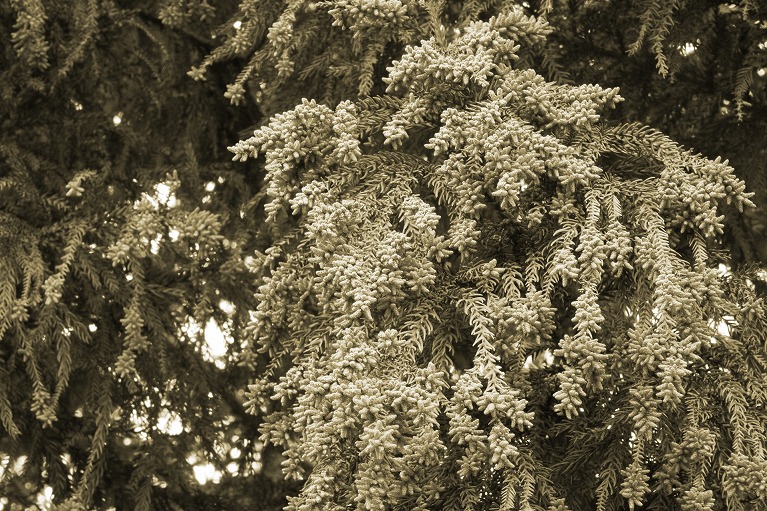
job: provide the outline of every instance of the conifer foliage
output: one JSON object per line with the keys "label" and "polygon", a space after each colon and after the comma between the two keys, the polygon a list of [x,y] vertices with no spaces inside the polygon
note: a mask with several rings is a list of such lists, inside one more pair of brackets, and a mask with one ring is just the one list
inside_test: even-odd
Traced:
{"label": "conifer foliage", "polygon": [[[302,492],[289,503],[288,510],[343,509],[350,504],[360,509],[633,509],[650,502],[662,509],[738,509],[764,501],[764,368],[743,359],[746,352],[765,359],[759,326],[762,303],[734,295],[729,282],[717,273],[714,249],[723,230],[720,204],[752,205],[727,162],[706,160],[640,124],[600,124],[600,114],[621,100],[616,89],[552,84],[523,64],[551,30],[544,21],[511,8],[410,45],[387,69],[386,96],[339,103],[334,109],[310,100],[274,118],[231,149],[238,160],[264,155],[268,221],[295,225],[259,259],[264,273],[251,330],[251,344],[270,358],[267,370],[250,389],[252,411],[264,414],[263,438],[285,448],[285,476],[305,479]],[[756,334],[750,339],[722,336],[712,327],[724,318]],[[461,367],[455,352],[469,353]]]}
{"label": "conifer foliage", "polygon": [[550,37],[550,47],[556,54],[555,62],[565,63],[569,79],[575,82],[619,86],[626,101],[611,115],[612,119],[639,121],[662,131],[677,141],[694,147],[711,158],[725,154],[738,174],[755,194],[752,199],[758,207],[743,216],[727,210],[727,236],[733,264],[740,265],[755,261],[767,262],[766,223],[762,212],[767,202],[767,169],[763,147],[767,147],[767,25],[767,3],[747,0],[729,2],[644,0],[626,2],[613,0],[594,2],[548,2],[547,19],[555,28]]}
{"label": "conifer foliage", "polygon": [[[565,24],[560,3],[369,0],[208,2],[204,0],[149,2],[82,1],[70,12],[55,1],[14,0],[0,8],[8,44],[1,57],[0,218],[0,354],[0,506],[31,508],[50,487],[52,509],[256,509],[286,505],[288,510],[622,510],[737,511],[767,507],[767,311],[754,274],[728,267],[724,211],[752,211],[751,195],[726,161],[704,157],[642,123],[608,121],[624,102],[617,88],[569,82],[551,18]],[[659,67],[673,23],[668,8],[648,1],[634,52],[647,41]],[[206,355],[202,326],[214,321],[231,338],[223,358]],[[199,484],[192,475],[202,459],[220,471],[218,484]],[[280,451],[285,482],[263,469]],[[182,432],[169,432],[170,420],[177,420]],[[255,122],[253,134],[235,134]]]}
{"label": "conifer foliage", "polygon": [[[257,230],[245,227],[239,211],[255,193],[244,173],[234,170],[225,147],[247,121],[259,116],[253,108],[230,109],[215,79],[198,85],[185,73],[212,48],[209,25],[198,15],[179,20],[176,30],[163,26],[153,6],[132,2],[0,1],[0,382],[0,509],[46,509],[53,503],[63,509],[190,509],[260,502],[271,506],[262,478],[251,469],[259,454],[254,421],[243,410],[241,392],[249,375],[234,365],[224,372],[205,354],[204,327],[212,320],[234,335],[244,326],[255,289],[243,261]],[[198,484],[195,465],[210,463],[222,473],[219,486]],[[224,21],[226,6],[219,2],[220,12],[206,22],[216,27]],[[230,303],[229,314],[220,309],[221,299]],[[240,349],[233,346],[225,360]]]}

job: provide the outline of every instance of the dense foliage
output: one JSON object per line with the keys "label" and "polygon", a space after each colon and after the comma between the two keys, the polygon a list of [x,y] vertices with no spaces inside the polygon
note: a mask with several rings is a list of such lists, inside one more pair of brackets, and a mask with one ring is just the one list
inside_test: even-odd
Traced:
{"label": "dense foliage", "polygon": [[[13,0],[0,3],[2,34],[0,168],[0,508],[111,509],[497,509],[678,509],[684,511],[757,509],[767,505],[767,330],[764,291],[764,189],[766,22],[757,2],[621,1],[476,2],[375,0],[209,2],[190,0],[156,2]],[[223,330],[227,350],[211,353],[210,331]],[[686,149],[654,127],[702,153]]]}

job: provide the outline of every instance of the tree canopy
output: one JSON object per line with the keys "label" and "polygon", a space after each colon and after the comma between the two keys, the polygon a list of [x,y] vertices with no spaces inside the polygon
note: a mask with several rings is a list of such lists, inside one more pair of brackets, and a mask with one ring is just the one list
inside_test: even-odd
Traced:
{"label": "tree canopy", "polygon": [[0,121],[0,509],[137,509],[602,510],[671,509],[683,511],[746,510],[767,506],[767,344],[765,206],[767,6],[754,1],[472,1],[430,0],[226,1],[12,0],[0,3]]}

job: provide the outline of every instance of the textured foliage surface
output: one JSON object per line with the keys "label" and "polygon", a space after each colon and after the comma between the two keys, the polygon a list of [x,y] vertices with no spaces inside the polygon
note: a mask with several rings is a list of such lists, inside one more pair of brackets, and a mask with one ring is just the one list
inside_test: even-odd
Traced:
{"label": "textured foliage surface", "polygon": [[[271,364],[250,391],[252,410],[264,413],[263,438],[286,448],[285,474],[307,480],[287,509],[344,509],[349,502],[365,509],[465,509],[475,507],[578,509],[634,508],[650,500],[661,508],[709,509],[728,501],[730,508],[765,498],[758,479],[745,476],[751,466],[764,474],[764,382],[761,366],[747,363],[744,353],[765,357],[758,325],[762,303],[738,294],[717,271],[718,257],[712,252],[723,229],[719,206],[729,202],[741,209],[751,202],[726,162],[706,160],[641,124],[601,124],[600,114],[621,100],[615,89],[552,84],[527,67],[518,55],[523,45],[541,43],[550,30],[544,22],[512,9],[409,47],[388,69],[386,96],[341,103],[334,109],[309,101],[276,117],[231,149],[238,160],[264,155],[268,221],[295,224],[290,233],[260,257],[263,275],[250,343],[268,356]],[[720,335],[714,326],[725,318],[753,333],[749,339]],[[680,468],[685,451],[694,461]]]}
{"label": "textured foliage surface", "polygon": [[[258,0],[232,1],[9,0],[0,6],[0,241],[0,509],[290,509],[602,511],[644,509],[691,511],[749,510],[767,507],[767,337],[763,229],[764,180],[765,21],[756,2],[620,1]],[[215,330],[226,346],[211,350]]]}

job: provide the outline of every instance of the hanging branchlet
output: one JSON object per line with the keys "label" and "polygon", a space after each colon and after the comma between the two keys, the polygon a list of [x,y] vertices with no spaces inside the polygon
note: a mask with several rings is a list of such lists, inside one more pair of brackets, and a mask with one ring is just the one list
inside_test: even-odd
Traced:
{"label": "hanging branchlet", "polygon": [[85,509],[89,506],[100,480],[104,476],[105,468],[105,449],[111,424],[114,419],[113,415],[114,407],[112,400],[110,387],[106,384],[96,396],[92,404],[96,427],[91,440],[91,447],[85,468],[82,473],[73,497],[74,501],[81,504]]}
{"label": "hanging branchlet", "polygon": [[45,37],[45,25],[47,18],[42,0],[12,0],[11,5],[16,12],[17,18],[11,38],[15,49],[20,59],[31,68],[44,71],[49,65],[48,58],[49,45]]}
{"label": "hanging branchlet", "polygon": [[620,494],[627,500],[629,509],[632,511],[637,507],[643,506],[645,499],[645,495],[650,492],[649,479],[649,470],[644,466],[643,441],[638,440],[633,449],[633,458],[631,462],[621,473],[623,480]]}
{"label": "hanging branchlet", "polygon": [[144,319],[141,314],[142,284],[142,273],[134,264],[133,269],[134,278],[132,282],[134,286],[133,296],[125,312],[125,316],[120,320],[124,330],[124,347],[122,353],[117,359],[115,365],[115,370],[118,376],[126,381],[133,382],[136,375],[135,361],[137,355],[145,351],[149,343],[144,331]]}

